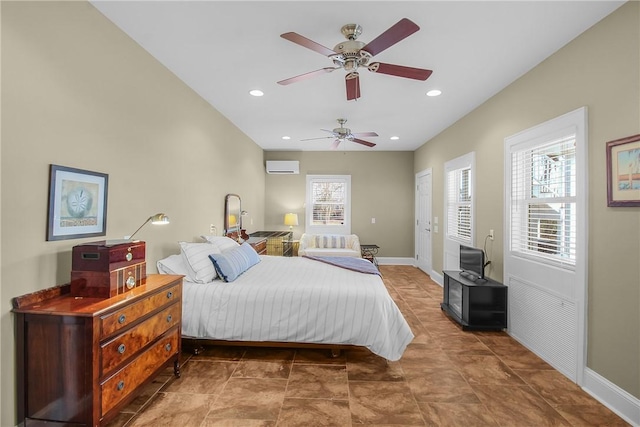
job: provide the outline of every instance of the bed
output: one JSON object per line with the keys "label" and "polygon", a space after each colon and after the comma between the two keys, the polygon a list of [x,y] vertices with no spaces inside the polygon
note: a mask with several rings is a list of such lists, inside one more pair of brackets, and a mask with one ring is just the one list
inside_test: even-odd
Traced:
{"label": "bed", "polygon": [[[258,256],[247,243],[240,245],[216,239],[206,243],[181,243],[181,254],[171,256],[158,262],[159,273],[185,275],[183,290],[183,314],[182,337],[192,345],[194,341],[254,345],[280,344],[290,346],[326,346],[333,349],[339,349],[345,346],[364,346],[375,354],[392,361],[398,360],[414,336],[409,326],[389,294],[379,274],[373,272],[365,273],[330,264],[326,260],[301,257]],[[229,258],[232,254],[250,259],[252,264],[228,281],[224,281],[225,273],[217,268],[221,258]],[[365,260],[352,258],[350,262],[371,263]]]}

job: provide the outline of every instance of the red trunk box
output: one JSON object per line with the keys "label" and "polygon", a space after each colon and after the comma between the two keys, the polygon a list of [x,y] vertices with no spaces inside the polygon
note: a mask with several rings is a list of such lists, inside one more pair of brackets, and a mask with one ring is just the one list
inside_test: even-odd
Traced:
{"label": "red trunk box", "polygon": [[72,295],[77,296],[107,298],[123,293],[140,285],[146,277],[146,247],[144,241],[97,241],[73,247],[72,256],[72,267],[70,289]]}

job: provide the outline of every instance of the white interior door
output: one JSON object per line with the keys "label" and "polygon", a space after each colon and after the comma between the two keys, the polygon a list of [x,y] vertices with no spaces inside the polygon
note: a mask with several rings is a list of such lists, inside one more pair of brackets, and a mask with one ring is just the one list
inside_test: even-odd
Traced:
{"label": "white interior door", "polygon": [[504,283],[509,287],[508,330],[512,336],[569,378],[581,385],[584,371],[586,332],[585,318],[587,285],[587,177],[586,108],[582,108],[505,139],[505,178]]}
{"label": "white interior door", "polygon": [[421,172],[416,175],[416,230],[415,236],[416,248],[416,266],[426,273],[432,275],[432,235],[433,229],[431,221],[432,215],[432,173],[431,168]]}

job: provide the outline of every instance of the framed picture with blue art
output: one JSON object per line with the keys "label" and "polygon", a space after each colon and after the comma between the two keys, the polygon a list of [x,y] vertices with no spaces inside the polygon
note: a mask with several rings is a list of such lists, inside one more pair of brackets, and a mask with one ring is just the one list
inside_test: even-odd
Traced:
{"label": "framed picture with blue art", "polygon": [[100,236],[104,236],[106,232],[108,180],[107,174],[51,164],[50,169],[49,200],[47,236],[48,241]]}
{"label": "framed picture with blue art", "polygon": [[640,134],[611,141],[606,143],[608,185],[607,190],[608,206],[640,206]]}

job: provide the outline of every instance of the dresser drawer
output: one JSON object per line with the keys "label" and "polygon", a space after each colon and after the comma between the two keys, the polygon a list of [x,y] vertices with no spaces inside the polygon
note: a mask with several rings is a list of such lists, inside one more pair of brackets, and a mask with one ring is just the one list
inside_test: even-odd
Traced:
{"label": "dresser drawer", "polygon": [[165,291],[157,293],[147,298],[106,315],[100,319],[100,340],[110,336],[122,329],[135,322],[143,316],[161,307],[180,299],[181,295],[181,285],[178,284]]}
{"label": "dresser drawer", "polygon": [[261,254],[266,254],[267,248],[267,241],[268,240],[264,239],[259,241],[251,243],[250,242],[251,245],[258,254],[263,255]]}
{"label": "dresser drawer", "polygon": [[148,319],[106,343],[102,344],[101,349],[101,376],[115,368],[134,355],[141,349],[161,335],[169,329],[180,323],[180,314],[181,310],[180,301],[176,301],[175,303]]}
{"label": "dresser drawer", "polygon": [[101,394],[101,414],[103,415],[124,399],[147,379],[173,356],[179,351],[180,328],[176,327],[162,337],[159,341],[121,370],[101,384],[100,388]]}

